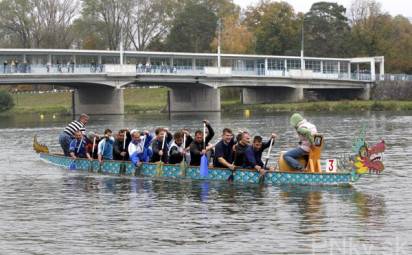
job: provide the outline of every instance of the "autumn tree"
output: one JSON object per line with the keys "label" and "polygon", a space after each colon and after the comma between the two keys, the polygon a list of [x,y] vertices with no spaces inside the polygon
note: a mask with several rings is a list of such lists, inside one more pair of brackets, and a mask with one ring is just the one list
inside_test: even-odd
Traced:
{"label": "autumn tree", "polygon": [[289,55],[298,55],[299,53],[301,20],[294,10],[291,5],[285,2],[274,2],[262,1],[259,5],[248,7],[245,13],[245,23],[250,31],[254,32],[255,40],[255,52],[260,54]]}

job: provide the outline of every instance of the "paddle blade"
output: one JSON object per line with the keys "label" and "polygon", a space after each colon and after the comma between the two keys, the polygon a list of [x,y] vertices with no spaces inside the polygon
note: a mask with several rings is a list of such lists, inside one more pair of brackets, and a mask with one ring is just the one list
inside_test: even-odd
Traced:
{"label": "paddle blade", "polygon": [[156,163],[156,175],[158,176],[162,176],[163,174],[163,162],[160,161]]}
{"label": "paddle blade", "polygon": [[180,167],[180,175],[181,177],[185,177],[186,175],[186,166],[187,168],[185,160],[182,160],[179,167]]}
{"label": "paddle blade", "polygon": [[70,165],[69,168],[69,170],[76,170],[76,164],[74,160]]}
{"label": "paddle blade", "polygon": [[204,155],[201,157],[200,172],[200,176],[204,178],[208,177],[208,160],[206,155]]}

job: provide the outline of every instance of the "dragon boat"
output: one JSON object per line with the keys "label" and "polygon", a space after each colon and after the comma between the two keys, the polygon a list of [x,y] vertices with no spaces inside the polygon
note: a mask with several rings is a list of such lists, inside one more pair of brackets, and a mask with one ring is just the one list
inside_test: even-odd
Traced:
{"label": "dragon boat", "polygon": [[323,146],[324,139],[320,134],[315,137],[315,144],[307,158],[301,159],[301,163],[307,166],[305,171],[295,171],[288,166],[283,159],[282,153],[279,158],[277,170],[273,172],[266,172],[264,176],[255,171],[248,169],[237,169],[233,171],[229,169],[208,168],[206,174],[202,173],[200,167],[187,165],[183,162],[175,165],[165,164],[161,162],[155,163],[143,163],[138,167],[134,166],[130,161],[110,161],[106,160],[101,163],[97,160],[79,159],[74,159],[58,154],[50,153],[47,146],[39,143],[35,135],[33,145],[34,149],[39,155],[41,160],[66,169],[111,175],[132,176],[137,176],[151,178],[180,179],[206,180],[217,181],[230,181],[236,183],[245,183],[275,185],[282,185],[286,184],[295,185],[351,185],[360,179],[361,176],[373,173],[380,174],[384,168],[382,161],[382,155],[385,149],[385,143],[383,140],[372,147],[368,147],[363,135],[354,142],[353,147],[354,152],[345,159],[335,160],[328,160],[325,165],[321,160],[320,156]]}

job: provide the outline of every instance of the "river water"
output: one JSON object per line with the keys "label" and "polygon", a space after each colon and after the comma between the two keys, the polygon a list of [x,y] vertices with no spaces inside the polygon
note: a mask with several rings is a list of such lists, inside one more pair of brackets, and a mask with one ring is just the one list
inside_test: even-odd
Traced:
{"label": "river water", "polygon": [[[144,254],[148,253],[169,254],[410,254],[412,250],[412,181],[408,174],[411,169],[412,113],[369,112],[360,114],[306,114],[307,118],[316,125],[326,139],[324,158],[332,158],[350,151],[352,142],[363,123],[368,125],[368,142],[378,142],[380,138],[384,138],[388,146],[384,159],[386,167],[384,174],[364,177],[352,187],[310,187],[300,186],[262,187],[251,185],[233,185],[226,183],[207,183],[199,181],[167,181],[136,178],[124,178],[85,173],[72,172],[42,162],[32,150],[32,139],[34,134],[38,134],[40,142],[48,144],[52,151],[58,151],[57,135],[72,118],[54,118],[45,115],[42,120],[39,116],[1,117],[0,125],[0,254]],[[116,130],[125,127],[147,129],[157,126],[168,126],[172,131],[185,126],[193,130],[201,127],[201,119],[208,118],[215,129],[217,140],[223,127],[231,127],[234,131],[245,130],[268,137],[272,130],[280,135],[274,149],[274,157],[281,151],[296,145],[296,137],[288,122],[289,114],[247,115],[228,116],[215,113],[200,115],[182,115],[92,116],[87,129],[102,132],[106,127]]]}

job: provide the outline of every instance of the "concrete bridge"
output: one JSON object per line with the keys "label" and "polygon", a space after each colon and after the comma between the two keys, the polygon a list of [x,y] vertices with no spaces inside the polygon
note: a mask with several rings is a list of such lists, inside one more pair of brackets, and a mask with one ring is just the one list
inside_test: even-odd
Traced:
{"label": "concrete bridge", "polygon": [[145,86],[150,85],[170,87],[170,112],[220,111],[220,87],[235,87],[242,88],[242,102],[246,104],[283,102],[296,102],[304,99],[304,91],[308,90],[323,94],[334,94],[338,97],[349,98],[369,99],[370,86],[384,74],[384,57],[357,58],[351,59],[253,55],[177,53],[167,52],[131,52],[105,51],[18,49],[0,49],[0,60],[3,64],[0,73],[0,85],[21,84],[40,84],[59,85],[74,88],[75,114],[86,112],[92,114],[120,114],[124,113],[123,88],[130,86]]}

